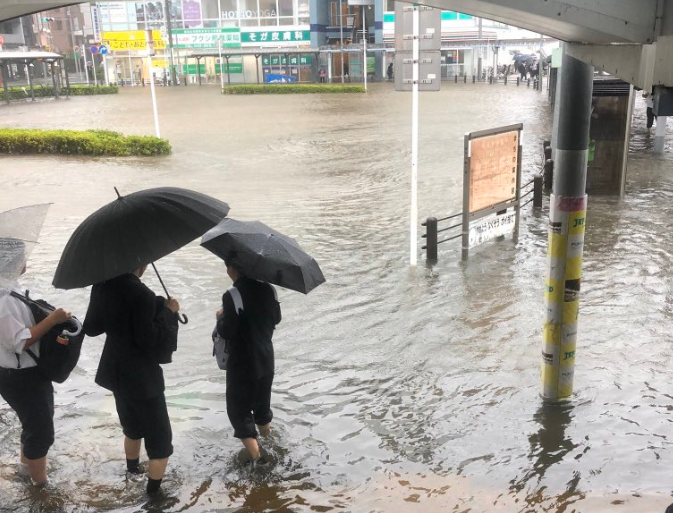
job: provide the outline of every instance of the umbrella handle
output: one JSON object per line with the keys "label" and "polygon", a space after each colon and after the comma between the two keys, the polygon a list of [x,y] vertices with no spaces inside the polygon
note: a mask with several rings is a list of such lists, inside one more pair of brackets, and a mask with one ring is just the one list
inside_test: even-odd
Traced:
{"label": "umbrella handle", "polygon": [[188,323],[188,318],[186,314],[177,314],[178,316],[178,321],[182,324],[184,325]]}

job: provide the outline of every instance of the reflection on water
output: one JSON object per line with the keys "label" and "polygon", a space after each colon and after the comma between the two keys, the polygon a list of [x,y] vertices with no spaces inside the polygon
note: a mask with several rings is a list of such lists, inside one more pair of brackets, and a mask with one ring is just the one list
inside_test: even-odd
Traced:
{"label": "reflection on water", "polygon": [[[24,281],[28,288],[84,315],[89,291],[56,291],[49,287],[60,253],[71,232],[88,214],[114,198],[113,185],[125,193],[153,186],[182,186],[209,193],[231,204],[231,217],[260,220],[296,238],[319,260],[328,281],[308,296],[280,291],[284,317],[275,337],[278,370],[273,397],[275,435],[265,444],[276,460],[274,467],[252,474],[236,462],[239,443],[232,438],[225,408],[224,376],[211,358],[209,334],[221,294],[229,285],[221,261],[194,243],[158,263],[168,286],[191,318],[181,330],[179,351],[165,371],[176,451],[169,465],[164,496],[148,502],[141,483],[125,481],[121,434],[111,396],[92,383],[103,341],[87,339],[79,366],[66,384],[56,386],[56,441],[50,457],[51,488],[39,492],[15,476],[19,424],[7,405],[0,403],[0,511],[354,511],[569,512],[663,511],[670,498],[673,452],[669,439],[672,397],[670,324],[673,316],[671,230],[673,186],[670,155],[655,158],[644,124],[644,104],[637,104],[626,199],[590,197],[575,397],[572,406],[542,407],[537,392],[546,251],[545,213],[525,212],[518,244],[508,240],[476,249],[467,265],[459,262],[458,244],[447,243],[434,266],[407,267],[410,95],[393,92],[388,84],[375,86],[369,96],[221,97],[214,88],[159,88],[161,133],[172,141],[174,154],[165,158],[0,157],[3,186],[1,210],[45,200],[54,202]],[[526,88],[448,83],[442,92],[421,95],[419,216],[441,216],[461,210],[463,133],[523,121],[526,178],[540,166],[542,140],[550,133],[550,115],[544,95]],[[0,106],[1,126],[104,128],[148,135],[153,130],[148,90],[124,89],[120,95]],[[150,275],[146,282],[157,291],[160,283]]]}

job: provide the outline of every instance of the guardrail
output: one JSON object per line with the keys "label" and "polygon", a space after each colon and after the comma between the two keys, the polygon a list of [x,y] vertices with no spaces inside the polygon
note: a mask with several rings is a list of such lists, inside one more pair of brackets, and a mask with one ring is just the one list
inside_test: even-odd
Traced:
{"label": "guardrail", "polygon": [[[454,235],[438,240],[440,234],[450,232],[458,228],[462,228],[462,221],[444,228],[439,229],[439,223],[453,220],[462,216],[463,211],[442,218],[428,217],[421,225],[426,228],[426,233],[421,236],[427,243],[420,248],[426,250],[426,260],[437,260],[438,250],[439,245],[459,238],[463,236],[463,232],[459,231]],[[545,186],[545,178],[549,161],[553,170],[553,162],[549,159],[545,161],[545,167],[542,173],[538,173],[529,181],[520,188],[521,193],[519,197],[520,202],[532,194],[532,197],[520,205],[520,209],[533,202],[533,208],[542,208],[543,202],[543,190]],[[551,180],[546,183],[551,184]]]}
{"label": "guardrail", "polygon": [[[541,77],[522,79],[520,75],[505,75],[501,78],[495,77],[491,74],[487,76],[483,76],[480,78],[473,74],[471,78],[472,83],[482,82],[486,82],[490,84],[494,84],[501,83],[505,85],[516,83],[516,86],[520,86],[525,83],[530,88],[532,84],[534,90],[542,91],[543,87],[543,78]],[[460,83],[458,82],[468,83],[468,75],[461,75],[456,74],[454,77],[454,83]]]}

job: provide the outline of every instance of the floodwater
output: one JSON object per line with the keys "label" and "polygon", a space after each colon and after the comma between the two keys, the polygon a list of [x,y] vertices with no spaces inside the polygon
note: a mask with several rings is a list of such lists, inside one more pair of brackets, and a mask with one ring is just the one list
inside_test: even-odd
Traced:
{"label": "floodwater", "polygon": [[[161,134],[172,141],[173,155],[161,158],[0,157],[1,210],[39,202],[54,203],[23,282],[28,289],[84,316],[89,290],[57,291],[50,285],[59,256],[71,232],[89,213],[115,198],[113,186],[126,193],[153,186],[180,186],[206,192],[230,203],[232,218],[260,220],[296,238],[320,263],[328,282],[307,296],[281,290],[283,320],[275,335],[277,370],[273,399],[274,435],[266,444],[278,461],[272,469],[252,474],[235,462],[240,443],[234,439],[226,416],[224,376],[211,357],[210,332],[222,292],[230,285],[221,262],[196,242],[158,262],[164,278],[191,320],[181,331],[179,349],[165,373],[175,449],[165,481],[166,497],[149,502],[140,483],[125,482],[122,438],[111,395],[93,383],[103,340],[87,339],[78,368],[64,385],[56,385],[56,442],[50,453],[51,489],[38,492],[15,476],[20,428],[7,404],[0,402],[0,511],[440,512],[662,512],[673,499],[673,348],[670,333],[673,322],[673,233],[673,158],[652,155],[653,138],[645,133],[643,100],[637,102],[626,198],[590,197],[574,400],[567,407],[544,408],[538,396],[546,245],[546,215],[525,207],[518,244],[509,239],[484,245],[461,265],[457,240],[443,245],[437,265],[409,268],[410,96],[379,83],[366,95],[220,97],[216,88],[158,88]],[[419,216],[443,216],[461,210],[463,133],[518,122],[524,122],[524,176],[529,178],[540,165],[542,140],[551,132],[551,117],[545,94],[516,86],[448,83],[440,93],[422,94],[419,179]],[[118,95],[0,106],[0,126],[103,128],[138,134],[153,133],[149,88],[126,88]],[[145,281],[158,292],[158,280],[149,275]]]}

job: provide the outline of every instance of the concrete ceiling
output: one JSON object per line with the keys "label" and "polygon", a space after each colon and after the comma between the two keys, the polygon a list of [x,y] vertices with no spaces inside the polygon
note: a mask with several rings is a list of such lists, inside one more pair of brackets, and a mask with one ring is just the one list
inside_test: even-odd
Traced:
{"label": "concrete ceiling", "polygon": [[[654,38],[658,0],[421,0],[419,3],[448,10],[458,11],[497,21],[554,37],[561,40],[572,42],[600,44],[613,43],[651,43]],[[0,0],[0,21],[41,11],[74,4],[63,0]],[[665,0],[668,6],[673,0]]]}
{"label": "concrete ceiling", "polygon": [[599,44],[616,43],[637,43],[644,44],[653,42],[657,12],[657,0],[422,0],[418,3],[449,10],[461,12],[497,21],[547,35],[568,42]]}
{"label": "concrete ceiling", "polygon": [[75,5],[82,2],[69,2],[61,0],[0,0],[0,22],[26,15],[48,10],[69,5]]}

